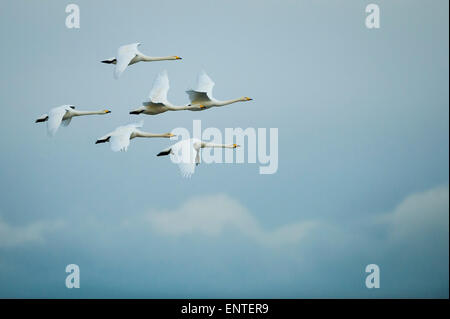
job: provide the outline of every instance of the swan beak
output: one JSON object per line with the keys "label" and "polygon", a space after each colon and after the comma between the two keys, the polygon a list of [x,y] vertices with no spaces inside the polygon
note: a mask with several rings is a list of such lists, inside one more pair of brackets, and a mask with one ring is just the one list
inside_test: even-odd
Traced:
{"label": "swan beak", "polygon": [[237,148],[241,146],[240,145],[234,144],[233,143],[233,148]]}
{"label": "swan beak", "polygon": [[104,110],[105,115],[106,114],[111,113],[111,111],[109,110]]}
{"label": "swan beak", "polygon": [[245,97],[246,102],[247,101],[250,101],[254,99],[247,97]]}
{"label": "swan beak", "polygon": [[176,61],[177,60],[181,60],[182,58],[178,56],[175,56]]}

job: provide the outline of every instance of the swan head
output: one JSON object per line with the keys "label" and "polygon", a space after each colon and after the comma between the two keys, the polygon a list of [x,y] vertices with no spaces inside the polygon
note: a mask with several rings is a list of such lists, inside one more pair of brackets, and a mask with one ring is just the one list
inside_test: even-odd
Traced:
{"label": "swan head", "polygon": [[111,113],[111,111],[107,109],[106,109],[102,111],[105,115],[106,114]]}
{"label": "swan head", "polygon": [[242,101],[249,101],[254,100],[252,98],[248,97],[244,97],[243,96]]}
{"label": "swan head", "polygon": [[237,148],[241,146],[240,145],[234,144],[233,143],[233,148]]}
{"label": "swan head", "polygon": [[174,60],[180,60],[183,59],[179,56],[173,56]]}

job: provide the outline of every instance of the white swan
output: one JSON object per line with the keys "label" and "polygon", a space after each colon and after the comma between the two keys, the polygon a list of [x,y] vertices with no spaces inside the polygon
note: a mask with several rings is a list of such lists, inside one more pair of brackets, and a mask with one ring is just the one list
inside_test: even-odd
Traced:
{"label": "white swan", "polygon": [[211,108],[212,107],[218,107],[238,102],[250,101],[252,99],[248,97],[243,97],[235,99],[220,101],[214,98],[212,94],[212,91],[215,84],[207,74],[203,71],[201,71],[198,76],[197,81],[197,86],[195,90],[190,90],[186,91],[189,97],[191,103],[187,106],[190,106],[189,110],[194,111],[199,111]]}
{"label": "white swan", "polygon": [[130,143],[130,140],[136,137],[141,137],[152,138],[156,137],[169,138],[175,135],[171,133],[158,134],[154,134],[145,132],[139,130],[143,125],[143,121],[139,122],[141,123],[136,123],[118,127],[114,131],[103,136],[96,141],[95,144],[110,142],[111,150],[115,152],[120,151],[126,151]]}
{"label": "white swan", "polygon": [[160,72],[154,81],[152,88],[149,95],[149,100],[142,103],[143,106],[136,109],[129,113],[137,115],[140,114],[154,115],[166,112],[167,111],[175,111],[184,110],[192,108],[188,106],[175,106],[167,100],[167,96],[169,89],[169,81],[167,71],[163,70],[164,71]]}
{"label": "white swan", "polygon": [[180,141],[168,148],[161,151],[157,156],[165,156],[170,154],[172,162],[178,164],[182,177],[189,177],[195,172],[195,168],[200,162],[200,150],[203,148],[230,148],[234,149],[240,146],[236,144],[219,144],[204,142],[200,140],[195,138],[191,138]]}
{"label": "white swan", "polygon": [[142,43],[134,43],[132,44],[124,45],[119,48],[117,53],[117,57],[107,59],[100,62],[110,64],[115,64],[114,76],[117,80],[129,64],[130,65],[143,61],[146,62],[166,60],[179,60],[183,58],[176,56],[152,57],[145,55],[138,50],[138,46]]}
{"label": "white swan", "polygon": [[72,118],[77,116],[92,115],[101,115],[110,113],[112,112],[108,110],[92,111],[83,111],[75,110],[75,106],[71,105],[64,105],[57,107],[53,108],[46,114],[44,114],[35,121],[37,123],[43,122],[47,122],[47,131],[50,136],[54,136],[61,124],[64,126],[68,126]]}

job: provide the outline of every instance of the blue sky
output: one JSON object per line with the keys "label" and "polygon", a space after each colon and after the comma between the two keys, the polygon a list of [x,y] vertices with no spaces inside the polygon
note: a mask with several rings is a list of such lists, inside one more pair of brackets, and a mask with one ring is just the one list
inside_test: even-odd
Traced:
{"label": "blue sky", "polygon": [[[76,1],[81,10],[80,29],[66,29],[65,1],[1,1],[0,8],[2,111],[1,123],[0,192],[0,297],[125,298],[216,298],[220,297],[315,298],[448,297],[448,239],[449,87],[448,1],[372,1],[380,6],[381,28],[373,31],[364,26],[366,1],[247,1],[168,1]],[[172,162],[154,156],[171,143],[165,139],[133,140],[127,153],[112,153],[107,145],[94,145],[96,139],[117,126],[144,118],[144,130],[164,133],[179,126],[191,129],[193,120],[201,119],[203,127],[279,128],[279,169],[275,175],[259,175],[257,164],[222,164],[200,165],[191,179],[182,179]],[[250,95],[254,101],[201,112],[169,112],[156,116],[131,117],[128,113],[147,97],[156,74],[166,68],[171,82],[169,100],[178,105],[188,102],[184,91],[194,83],[197,72],[203,68],[216,83],[213,94],[220,99]],[[52,138],[34,120],[54,106],[71,103],[81,109],[111,108],[112,113],[103,117],[76,118]],[[153,55],[180,55],[184,60],[137,64],[128,68],[119,80],[113,79],[113,68],[98,61],[114,56],[119,45],[142,41],[141,51]],[[65,266],[74,263],[81,267],[81,289],[65,288]],[[365,265],[375,263],[381,269],[381,289],[365,288]]]}

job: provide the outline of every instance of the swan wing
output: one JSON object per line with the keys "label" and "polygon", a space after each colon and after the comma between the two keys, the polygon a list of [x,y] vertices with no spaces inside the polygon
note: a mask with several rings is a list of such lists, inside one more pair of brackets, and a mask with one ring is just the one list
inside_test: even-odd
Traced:
{"label": "swan wing", "polygon": [[142,101],[142,105],[147,107],[152,106],[156,106],[161,107],[166,106],[166,103],[156,103],[149,101],[144,101],[143,103]]}
{"label": "swan wing", "polygon": [[141,121],[127,125],[127,127],[130,127],[134,129],[138,128],[142,128],[144,124],[144,122],[142,119]]}
{"label": "swan wing", "polygon": [[192,176],[195,172],[195,167],[196,167],[195,163],[179,163],[178,166],[181,174],[184,178],[188,178]]}
{"label": "swan wing", "polygon": [[138,49],[137,49],[140,44],[139,43],[136,43],[132,44],[126,45],[119,47],[118,51],[116,59],[117,59],[114,75],[116,79],[119,78],[131,61],[136,55],[138,53]]}
{"label": "swan wing", "polygon": [[62,122],[64,116],[68,110],[69,106],[63,105],[64,106],[57,107],[50,110],[48,114],[47,128],[49,136],[54,136]]}
{"label": "swan wing", "polygon": [[149,95],[149,98],[150,102],[157,103],[167,103],[167,98],[169,87],[169,82],[168,75],[166,70],[165,70],[161,72],[160,72],[156,78],[153,84],[153,86]]}
{"label": "swan wing", "polygon": [[115,152],[122,151],[127,151],[127,149],[130,143],[130,139],[131,131],[130,134],[113,134],[110,138],[109,143],[110,141],[111,150]]}
{"label": "swan wing", "polygon": [[62,120],[61,124],[66,127],[69,125],[72,119],[71,117],[63,120]]}
{"label": "swan wing", "polygon": [[[127,151],[128,145],[129,147],[131,137],[134,132],[136,132],[137,128],[142,127],[144,122],[142,121],[134,123],[119,127],[111,133],[109,134],[110,138],[109,140],[110,144],[111,150],[115,152],[120,151]],[[104,137],[106,138],[109,136],[107,135]]]}
{"label": "swan wing", "polygon": [[200,104],[211,101],[207,93],[203,92],[199,92],[194,90],[189,90],[185,92],[188,94],[191,104]]}
{"label": "swan wing", "polygon": [[199,104],[211,101],[213,99],[212,95],[212,91],[215,84],[209,76],[202,70],[198,75],[196,89],[193,89],[186,91],[192,104]]}
{"label": "swan wing", "polygon": [[177,143],[171,147],[171,160],[178,165],[181,175],[186,178],[192,176],[195,171],[197,151],[193,146],[193,141],[190,139],[184,140]]}
{"label": "swan wing", "polygon": [[197,79],[197,87],[195,91],[201,92],[205,92],[211,99],[212,97],[212,91],[215,84],[212,80],[206,73],[205,71],[201,71],[198,76]]}

